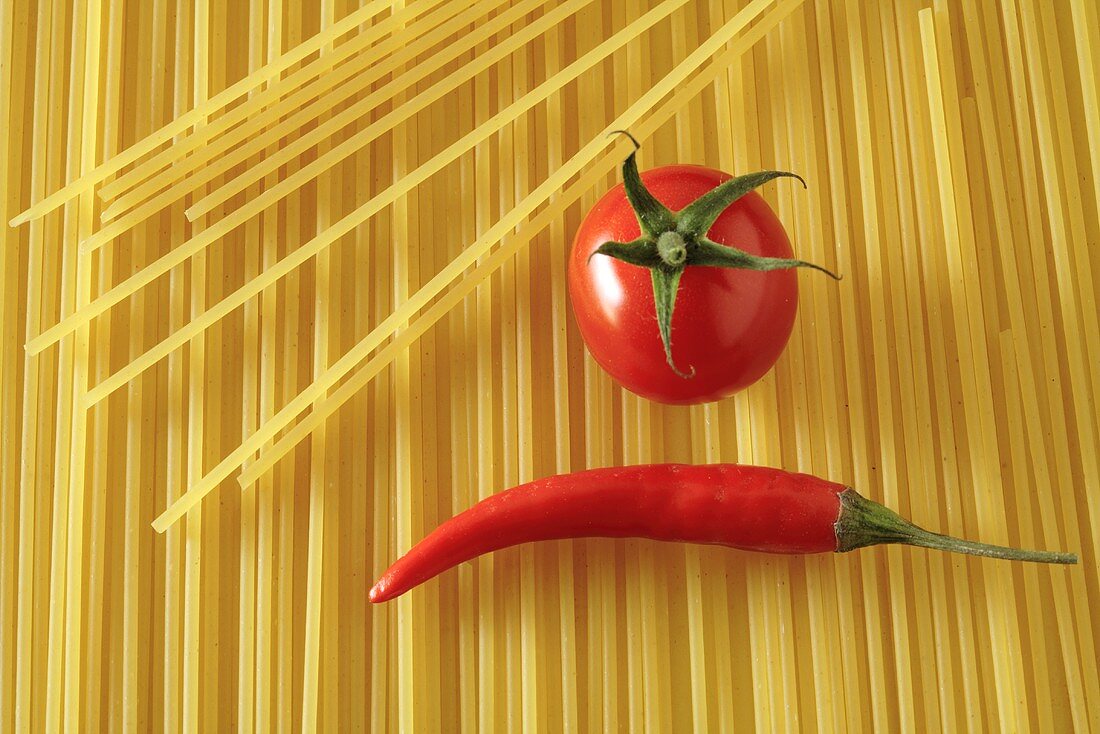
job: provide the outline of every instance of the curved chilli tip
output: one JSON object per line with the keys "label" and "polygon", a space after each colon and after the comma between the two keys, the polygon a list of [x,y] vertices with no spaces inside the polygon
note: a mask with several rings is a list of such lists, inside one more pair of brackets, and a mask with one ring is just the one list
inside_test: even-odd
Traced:
{"label": "curved chilli tip", "polygon": [[393,598],[395,595],[391,593],[388,587],[389,585],[385,576],[382,576],[374,585],[370,590],[368,595],[370,602],[376,604],[385,602]]}

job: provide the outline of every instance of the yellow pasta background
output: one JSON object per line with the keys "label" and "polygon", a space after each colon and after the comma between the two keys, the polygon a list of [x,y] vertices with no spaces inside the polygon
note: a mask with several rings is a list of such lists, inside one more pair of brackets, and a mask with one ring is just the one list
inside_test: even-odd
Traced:
{"label": "yellow pasta background", "polygon": [[[1095,1],[766,0],[0,0],[0,183],[4,225],[0,229],[0,731],[1100,731],[1100,575],[1096,570],[1100,529],[1100,12]],[[584,351],[565,292],[565,260],[580,217],[618,177],[629,143],[606,133],[623,127],[641,140],[640,167],[695,162],[738,173],[771,167],[803,174],[809,190],[781,180],[761,189],[789,231],[797,255],[845,274],[842,282],[800,272],[800,310],[789,346],[774,370],[744,393],[711,405],[674,409],[618,389]],[[661,461],[761,463],[847,482],[926,527],[989,542],[1079,552],[1078,567],[1023,565],[890,547],[832,556],[778,557],[636,540],[570,540],[513,548],[456,569],[388,605],[370,606],[366,590],[387,565],[446,517],[522,480],[589,467]]]}

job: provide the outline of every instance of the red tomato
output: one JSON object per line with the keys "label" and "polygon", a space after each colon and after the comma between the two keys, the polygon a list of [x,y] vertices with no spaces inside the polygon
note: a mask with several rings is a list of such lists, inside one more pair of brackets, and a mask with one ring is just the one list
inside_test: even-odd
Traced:
{"label": "red tomato", "polygon": [[[673,357],[679,369],[695,372],[689,379],[677,375],[667,363],[657,325],[652,282],[648,269],[599,254],[589,258],[608,239],[627,243],[641,235],[636,217],[620,183],[603,196],[586,217],[577,232],[568,267],[568,282],[573,309],[584,340],[596,361],[624,387],[638,395],[669,404],[692,404],[722,399],[754,383],[774,365],[790,337],[797,306],[797,283],[795,270],[761,271],[689,265],[683,272],[673,312],[671,339]],[[793,251],[782,225],[763,198],[751,191],[726,208],[712,225],[707,237],[720,245],[735,246],[751,254],[790,259]],[[675,213],[731,177],[722,172],[700,166],[670,165],[642,173],[642,182],[659,201]]]}

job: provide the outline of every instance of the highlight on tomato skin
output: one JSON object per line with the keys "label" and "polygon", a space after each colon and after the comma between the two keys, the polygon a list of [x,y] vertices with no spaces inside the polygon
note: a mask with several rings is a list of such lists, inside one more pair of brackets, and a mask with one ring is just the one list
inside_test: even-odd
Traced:
{"label": "highlight on tomato skin", "polygon": [[640,396],[668,404],[693,404],[723,399],[753,384],[771,369],[783,351],[792,332],[798,301],[796,268],[807,267],[833,273],[795,257],[784,227],[766,202],[753,189],[775,178],[799,178],[793,173],[765,171],[738,177],[698,165],[668,165],[638,174],[633,152],[623,164],[623,182],[607,192],[587,214],[576,233],[568,265],[568,286],[573,311],[581,336],[594,359],[623,387]]}

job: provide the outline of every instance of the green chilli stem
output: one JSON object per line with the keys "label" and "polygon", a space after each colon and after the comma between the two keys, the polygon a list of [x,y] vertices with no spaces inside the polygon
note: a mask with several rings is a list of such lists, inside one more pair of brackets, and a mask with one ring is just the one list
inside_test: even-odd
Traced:
{"label": "green chilli stem", "polygon": [[868,546],[882,544],[902,544],[964,554],[1008,560],[1055,564],[1078,564],[1078,556],[1072,553],[1018,549],[966,540],[929,531],[910,522],[886,507],[862,496],[852,488],[847,488],[840,494],[841,510],[835,527],[839,552],[845,552]]}

